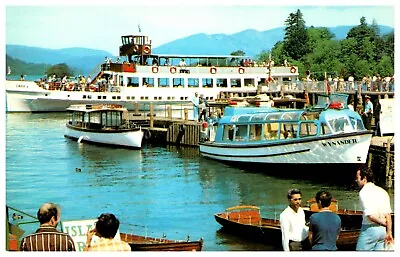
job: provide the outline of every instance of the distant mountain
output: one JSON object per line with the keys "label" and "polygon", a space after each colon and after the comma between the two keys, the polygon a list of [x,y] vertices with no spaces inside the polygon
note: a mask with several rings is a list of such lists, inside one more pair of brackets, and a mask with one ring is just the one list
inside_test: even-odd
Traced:
{"label": "distant mountain", "polygon": [[[193,35],[167,43],[153,49],[153,53],[164,54],[220,55],[227,55],[235,51],[240,50],[244,51],[247,56],[255,56],[264,50],[268,51],[279,41],[284,40],[285,31],[283,27],[273,29],[264,31],[259,31],[252,29],[242,31],[231,35],[223,34],[214,34],[210,35],[202,33]],[[107,51],[83,48],[68,48],[59,50],[17,45],[6,45],[6,54],[11,57],[29,63],[37,64],[41,63],[52,64],[66,63],[80,74],[86,75],[94,73],[94,71],[99,69],[99,65],[104,61],[104,57],[107,56],[115,59],[117,58]],[[346,38],[348,31],[355,26],[338,26],[327,28],[336,36],[335,39],[340,40]],[[391,27],[379,25],[381,35],[387,34],[393,31]]]}

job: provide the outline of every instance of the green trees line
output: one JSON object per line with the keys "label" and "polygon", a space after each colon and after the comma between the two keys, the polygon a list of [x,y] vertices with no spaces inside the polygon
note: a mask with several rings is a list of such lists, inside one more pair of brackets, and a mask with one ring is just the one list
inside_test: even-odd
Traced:
{"label": "green trees line", "polygon": [[394,32],[381,36],[375,19],[370,27],[366,22],[365,17],[362,17],[358,26],[352,28],[348,33],[346,39],[340,40],[334,40],[334,35],[326,28],[317,28],[313,27],[307,28],[301,11],[297,10],[295,13],[291,13],[285,22],[285,36],[283,41],[277,42],[271,50],[261,52],[256,58],[261,62],[268,62],[271,55],[275,64],[282,64],[286,61],[291,64],[299,67],[300,78],[304,78],[309,74],[311,79],[324,80],[326,75],[332,77],[342,77],[346,79],[351,75],[357,80],[361,80],[365,76],[372,76],[378,73],[381,77],[394,76]]}

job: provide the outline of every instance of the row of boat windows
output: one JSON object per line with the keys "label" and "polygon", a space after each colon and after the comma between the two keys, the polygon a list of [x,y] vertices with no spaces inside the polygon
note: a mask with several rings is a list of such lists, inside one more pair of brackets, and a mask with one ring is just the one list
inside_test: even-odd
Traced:
{"label": "row of boat windows", "polygon": [[242,79],[238,78],[229,78],[231,79],[223,78],[169,78],[154,78],[148,77],[144,78],[132,77],[128,77],[126,83],[128,87],[141,87],[139,86],[148,87],[164,87],[168,88],[172,86],[173,87],[189,87],[193,88],[206,87],[213,88],[211,87],[226,88],[230,87],[233,88],[240,88],[242,84],[249,87],[254,87],[255,83],[254,79],[248,79],[244,78],[242,83]]}
{"label": "row of boat windows", "polygon": [[321,123],[320,130],[318,133],[318,124],[312,121],[292,122],[280,122],[260,124],[240,125],[224,125],[223,130],[222,141],[249,141],[272,140],[282,140],[300,138],[321,135],[326,135],[334,133],[349,132],[365,129],[364,128],[361,120],[350,118],[350,122],[345,117],[328,121],[329,125],[325,123]]}
{"label": "row of boat windows", "polygon": [[121,125],[122,121],[122,113],[117,111],[109,111],[105,112],[95,112],[89,113],[73,112],[70,124],[74,126],[85,128],[96,129],[100,129],[106,127],[117,127]]}
{"label": "row of boat windows", "polygon": [[[149,101],[149,100],[156,101],[166,100],[175,101],[178,99],[181,101],[189,101],[189,97],[185,96],[180,97],[170,96],[165,97],[159,96],[150,97],[148,96],[141,96],[140,98],[136,99],[136,97],[134,96],[128,96],[127,95],[126,100],[142,100]],[[105,95],[99,95],[98,97],[97,95],[97,100],[107,100],[107,96]],[[121,100],[121,96],[111,96],[111,99],[114,100]],[[85,99],[92,99],[92,95],[83,95],[82,98]],[[207,98],[207,100],[213,100],[211,96],[210,99]]]}

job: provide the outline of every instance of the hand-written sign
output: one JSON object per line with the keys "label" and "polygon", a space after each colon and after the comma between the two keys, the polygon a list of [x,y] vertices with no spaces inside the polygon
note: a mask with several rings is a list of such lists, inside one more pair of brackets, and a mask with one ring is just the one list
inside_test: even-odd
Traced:
{"label": "hand-written sign", "polygon": [[[64,233],[68,233],[72,238],[74,241],[76,251],[82,251],[86,244],[87,236],[87,232],[94,228],[95,228],[95,223],[98,219],[94,219],[92,220],[82,220],[66,221],[62,221],[61,224],[61,228]],[[91,243],[95,243],[99,238],[98,237],[94,235],[92,239]],[[120,235],[118,229],[115,239],[120,240]]]}

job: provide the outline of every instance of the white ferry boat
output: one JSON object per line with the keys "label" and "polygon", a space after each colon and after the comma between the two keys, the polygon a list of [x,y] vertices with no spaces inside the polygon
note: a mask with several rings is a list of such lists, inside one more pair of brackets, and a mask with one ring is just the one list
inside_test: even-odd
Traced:
{"label": "white ferry boat", "polygon": [[298,76],[298,68],[294,66],[288,67],[279,67],[268,64],[257,64],[253,62],[248,62],[250,58],[245,56],[220,55],[222,56],[188,55],[153,54],[151,42],[147,36],[137,35],[122,36],[122,44],[119,52],[121,57],[126,58],[124,62],[113,62],[108,60],[100,66],[100,70],[90,83],[86,84],[58,82],[18,81],[6,80],[7,112],[41,112],[64,111],[72,104],[119,104],[130,110],[140,109],[145,110],[149,108],[149,103],[160,104],[190,104],[195,92],[202,93],[207,100],[215,100],[222,91],[236,93],[261,93],[283,84],[294,84]]}
{"label": "white ferry boat", "polygon": [[141,148],[144,133],[141,128],[131,121],[128,120],[128,110],[119,105],[81,105],[73,105],[66,109],[72,113],[66,126],[64,136],[79,142],[85,142],[95,144],[117,146],[129,148]]}
{"label": "white ferry boat", "polygon": [[362,164],[366,162],[372,135],[372,131],[365,129],[360,115],[347,107],[347,94],[333,94],[331,95],[319,95],[317,105],[306,109],[284,109],[269,107],[226,107],[224,114],[218,122],[215,137],[210,137],[210,140],[199,143],[201,156],[222,161],[250,164],[250,163],[279,164]]}

